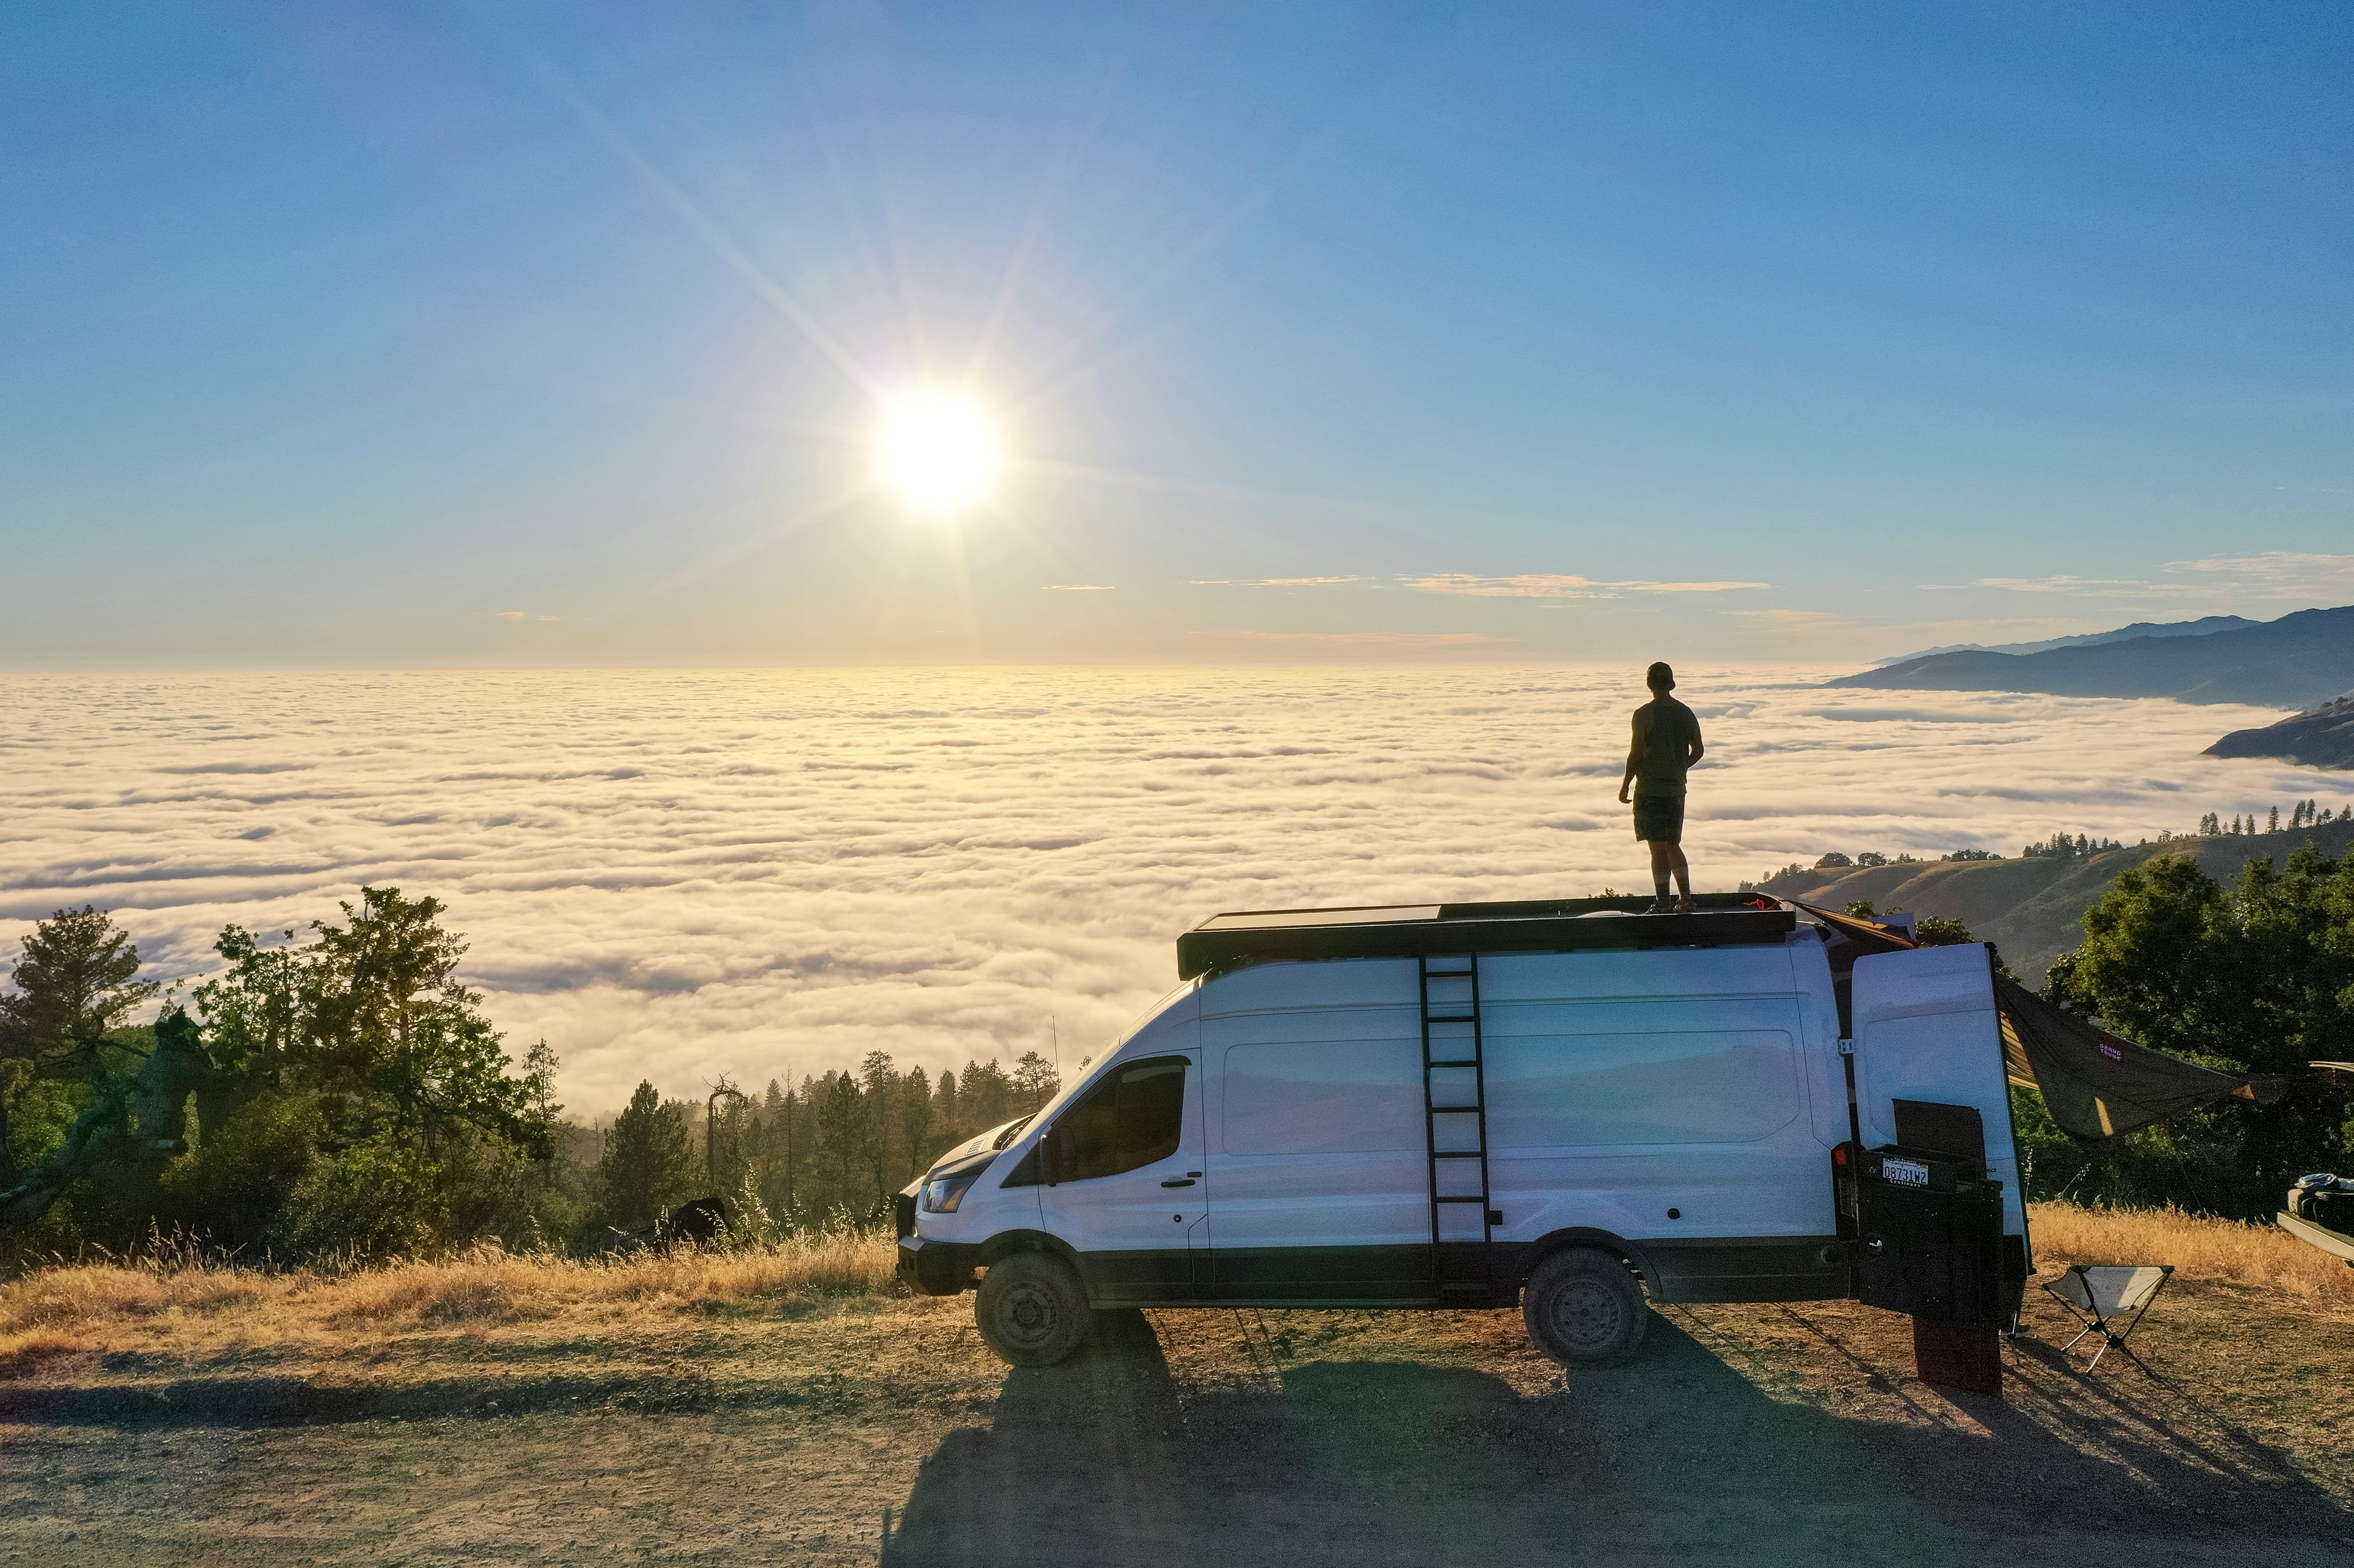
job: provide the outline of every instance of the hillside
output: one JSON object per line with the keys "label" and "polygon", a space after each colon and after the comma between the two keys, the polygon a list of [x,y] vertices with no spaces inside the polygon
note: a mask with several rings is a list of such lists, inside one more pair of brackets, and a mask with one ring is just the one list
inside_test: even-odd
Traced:
{"label": "hillside", "polygon": [[1996,943],[2003,959],[2024,983],[2040,988],[2052,963],[2082,942],[2081,916],[2125,870],[2162,854],[2193,854],[2206,873],[2221,881],[2235,878],[2247,859],[2268,857],[2281,863],[2308,840],[2334,859],[2354,847],[2354,823],[2335,821],[2315,827],[2244,836],[2187,838],[2104,852],[2081,860],[2011,859],[1993,862],[1935,863],[1806,871],[1777,875],[1761,885],[1762,891],[1839,909],[1854,901],[1871,901],[1878,910],[1961,919],[1978,938]]}
{"label": "hillside", "polygon": [[2302,611],[2255,626],[2194,636],[2150,636],[2020,655],[1985,651],[1941,653],[1835,679],[1830,687],[2031,692],[2078,696],[2170,698],[2188,703],[2236,703],[2287,708],[2309,708],[2354,687],[2354,607]]}
{"label": "hillside", "polygon": [[2208,748],[2205,755],[2236,758],[2276,758],[2325,768],[2354,769],[2354,693],[2349,693],[2313,711],[2291,716],[2269,726],[2231,732]]}
{"label": "hillside", "polygon": [[2190,621],[2169,623],[2137,622],[2112,630],[2009,644],[1963,643],[1938,646],[1873,662],[1875,667],[1885,667],[1940,654],[1962,652],[1985,652],[2016,655],[2030,654],[2062,647],[2091,646],[2144,637],[2201,636],[2263,624],[2234,615],[2212,615]]}

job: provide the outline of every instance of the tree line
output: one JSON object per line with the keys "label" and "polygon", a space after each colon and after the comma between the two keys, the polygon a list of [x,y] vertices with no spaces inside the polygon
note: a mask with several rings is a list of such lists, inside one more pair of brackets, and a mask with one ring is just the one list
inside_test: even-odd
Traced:
{"label": "tree line", "polygon": [[790,1230],[881,1215],[895,1193],[941,1153],[982,1131],[1035,1111],[1060,1088],[1056,1070],[1034,1051],[1024,1054],[1010,1071],[994,1058],[931,1078],[918,1066],[900,1072],[888,1053],[870,1052],[859,1068],[804,1076],[796,1086],[774,1077],[758,1097],[722,1081],[702,1102],[662,1098],[650,1081],[641,1083],[626,1108],[596,1140],[570,1140],[595,1162],[575,1158],[572,1192],[592,1245],[599,1230],[641,1228],[689,1199],[716,1195],[753,1223]]}
{"label": "tree line", "polygon": [[1055,1070],[1033,1051],[1007,1069],[992,1059],[933,1080],[876,1051],[857,1070],[772,1083],[758,1099],[724,1083],[701,1103],[663,1102],[646,1083],[610,1128],[583,1127],[554,1097],[558,1056],[541,1040],[515,1061],[455,970],[467,948],[437,899],[366,887],[334,917],[267,941],[230,925],[215,943],[223,968],[183,995],[143,978],[137,948],[109,915],[89,906],[35,923],[0,998],[0,1255],[19,1260],[95,1246],[121,1252],[162,1234],[281,1260],[398,1255],[495,1237],[513,1246],[591,1250],[693,1196],[733,1200],[768,1230],[871,1217],[943,1148],[1041,1106],[1057,1088]]}

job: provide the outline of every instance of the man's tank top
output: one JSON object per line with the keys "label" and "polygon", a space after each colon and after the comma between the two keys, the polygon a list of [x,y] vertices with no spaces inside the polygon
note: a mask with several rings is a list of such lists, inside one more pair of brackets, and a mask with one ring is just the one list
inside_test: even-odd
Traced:
{"label": "man's tank top", "polygon": [[1685,794],[1690,743],[1700,736],[1696,717],[1687,706],[1671,697],[1661,696],[1648,705],[1651,716],[1637,773],[1636,794],[1680,797]]}

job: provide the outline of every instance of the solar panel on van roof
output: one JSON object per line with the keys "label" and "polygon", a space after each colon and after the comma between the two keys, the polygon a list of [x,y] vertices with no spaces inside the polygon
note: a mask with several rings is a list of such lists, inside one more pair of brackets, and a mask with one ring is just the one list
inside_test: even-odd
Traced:
{"label": "solar panel on van roof", "polygon": [[1229,913],[1214,916],[1197,929],[1218,931],[1366,924],[1386,922],[1437,920],[1441,916],[1442,905]]}
{"label": "solar panel on van roof", "polygon": [[1429,905],[1221,913],[1177,938],[1181,979],[1262,962],[1469,953],[1624,949],[1778,943],[1797,924],[1795,912],[1786,907],[1759,908],[1747,895],[1695,895],[1695,913],[1682,916],[1642,914],[1649,901],[1638,898]]}

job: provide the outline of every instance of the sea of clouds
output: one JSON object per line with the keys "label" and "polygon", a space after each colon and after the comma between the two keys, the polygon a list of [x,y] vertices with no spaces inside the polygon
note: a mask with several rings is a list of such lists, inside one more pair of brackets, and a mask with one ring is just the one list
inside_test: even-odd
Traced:
{"label": "sea of clouds", "polygon": [[[1174,982],[1174,936],[1218,910],[1648,892],[1645,857],[1615,796],[1639,676],[1628,668],[1460,668],[912,670],[0,677],[0,963],[33,918],[90,902],[116,912],[159,977],[202,975],[221,926],[298,929],[371,884],[441,896],[473,945],[464,969],[515,1049],[544,1035],[565,1059],[562,1088],[578,1112],[609,1113],[643,1076],[670,1095],[854,1064],[876,1047],[934,1070],[1035,1048],[1073,1063]],[[1830,669],[1761,666],[1691,673],[1681,690],[1707,731],[1685,840],[1702,888],[1722,888],[1821,852],[2016,851],[2057,828],[2137,839],[2347,787],[2310,769],[2198,755],[2221,733],[2278,716],[2247,708],[2002,694],[1821,691]]]}

